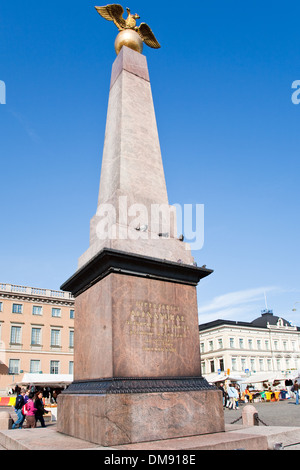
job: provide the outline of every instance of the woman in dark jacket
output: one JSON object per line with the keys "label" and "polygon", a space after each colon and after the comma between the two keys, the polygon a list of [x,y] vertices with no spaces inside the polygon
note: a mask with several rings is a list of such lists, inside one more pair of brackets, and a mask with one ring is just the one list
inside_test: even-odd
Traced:
{"label": "woman in dark jacket", "polygon": [[47,413],[44,409],[43,397],[43,393],[42,392],[38,392],[36,395],[35,402],[34,400],[34,405],[36,409],[35,415],[36,421],[40,421],[42,427],[45,427],[45,422],[43,416],[46,412]]}

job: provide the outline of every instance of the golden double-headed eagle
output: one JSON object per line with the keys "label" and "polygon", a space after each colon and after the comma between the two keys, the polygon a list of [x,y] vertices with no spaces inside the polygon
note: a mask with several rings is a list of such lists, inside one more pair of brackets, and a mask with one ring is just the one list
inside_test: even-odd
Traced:
{"label": "golden double-headed eagle", "polygon": [[111,4],[109,5],[100,7],[96,6],[95,8],[102,17],[109,21],[113,21],[119,30],[120,31],[131,29],[137,32],[141,38],[144,43],[150,47],[157,49],[161,47],[149,26],[145,23],[141,23],[139,27],[136,26],[136,20],[141,17],[137,14],[132,15],[129,8],[126,8],[128,16],[127,19],[123,19],[124,10],[122,6],[118,4]]}

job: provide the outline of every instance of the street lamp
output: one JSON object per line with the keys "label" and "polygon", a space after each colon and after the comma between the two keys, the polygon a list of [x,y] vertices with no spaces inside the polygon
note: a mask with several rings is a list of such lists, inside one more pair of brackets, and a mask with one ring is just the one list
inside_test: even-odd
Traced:
{"label": "street lamp", "polygon": [[296,304],[299,303],[300,303],[300,302],[297,302],[296,301],[292,310],[293,312],[297,310],[295,307]]}

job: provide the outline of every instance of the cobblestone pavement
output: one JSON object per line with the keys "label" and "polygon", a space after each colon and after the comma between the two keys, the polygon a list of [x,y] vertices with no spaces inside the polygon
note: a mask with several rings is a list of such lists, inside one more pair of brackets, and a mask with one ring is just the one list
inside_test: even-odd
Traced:
{"label": "cobblestone pavement", "polygon": [[[257,409],[259,420],[259,425],[276,426],[289,426],[300,427],[300,405],[296,405],[293,399],[276,402],[260,402],[251,404]],[[239,410],[232,410],[225,408],[224,415],[226,425],[227,424],[232,424],[235,420],[237,424],[243,424],[241,419],[243,407],[247,406],[243,404],[239,406]]]}
{"label": "cobblestone pavement", "polygon": [[[300,405],[295,405],[295,400],[284,400],[286,401],[272,402],[265,402],[255,403],[251,404],[257,409],[259,420],[259,426],[281,426],[300,427]],[[242,424],[242,414],[243,408],[247,405],[240,404],[239,409],[233,410],[225,408],[224,413],[225,424]],[[15,417],[14,410],[10,408],[0,408],[0,411],[9,411],[14,419]],[[5,450],[1,445],[0,450]]]}

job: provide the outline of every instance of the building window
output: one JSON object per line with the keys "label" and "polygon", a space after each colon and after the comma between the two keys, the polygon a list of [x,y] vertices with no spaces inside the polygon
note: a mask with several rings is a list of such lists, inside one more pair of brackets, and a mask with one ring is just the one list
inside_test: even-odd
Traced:
{"label": "building window", "polygon": [[71,330],[69,332],[69,347],[72,348],[74,347],[74,332],[75,331]]}
{"label": "building window", "polygon": [[61,317],[61,309],[59,308],[52,308],[52,317]]}
{"label": "building window", "polygon": [[232,358],[232,371],[236,371],[237,369],[237,360],[236,358]]}
{"label": "building window", "polygon": [[263,359],[259,359],[259,369],[260,371],[264,371],[264,366]]}
{"label": "building window", "polygon": [[204,343],[202,343],[204,342],[200,343],[200,349],[201,353],[204,353]]}
{"label": "building window", "polygon": [[51,341],[50,345],[53,347],[59,347],[60,345],[60,330],[55,329],[51,329]]}
{"label": "building window", "polygon": [[30,373],[39,373],[40,371],[40,360],[30,360]]}
{"label": "building window", "polygon": [[209,350],[212,351],[213,349],[213,341],[211,341],[213,340],[209,341]]}
{"label": "building window", "polygon": [[18,359],[10,359],[9,362],[9,374],[19,374],[20,366],[20,360]]}
{"label": "building window", "polygon": [[219,361],[219,368],[222,373],[224,370],[224,361],[225,360],[221,359]]}
{"label": "building window", "polygon": [[241,367],[242,371],[245,371],[246,367],[246,360],[245,358],[241,358]]}
{"label": "building window", "polygon": [[234,338],[230,338],[230,348],[234,348]]}
{"label": "building window", "polygon": [[219,349],[222,349],[223,347],[223,340],[222,339],[218,339],[218,345]]}
{"label": "building window", "polygon": [[13,304],[12,307],[12,313],[17,313],[21,314],[23,311],[23,305],[21,304]]}
{"label": "building window", "polygon": [[278,350],[278,340],[274,340],[274,349],[277,350]]}
{"label": "building window", "polygon": [[243,349],[244,347],[244,342],[243,338],[240,338],[239,341],[239,345],[240,349]]}
{"label": "building window", "polygon": [[42,315],[42,306],[33,306],[32,313],[34,315]]}
{"label": "building window", "polygon": [[278,359],[276,360],[277,366],[277,371],[280,371],[281,369],[281,363],[280,359]]}
{"label": "building window", "polygon": [[214,360],[212,360],[211,359],[210,364],[211,373],[214,373],[215,371],[215,367]]}
{"label": "building window", "polygon": [[269,350],[269,341],[267,340],[265,340],[265,349],[268,350]]}
{"label": "building window", "polygon": [[0,302],[0,312],[4,311],[3,310],[3,304],[4,303]]}
{"label": "building window", "polygon": [[13,326],[12,325],[11,330],[10,344],[16,344],[20,345],[21,343],[21,327],[17,326]]}
{"label": "building window", "polygon": [[50,374],[59,374],[59,361],[53,360],[51,360],[50,363]]}
{"label": "building window", "polygon": [[72,309],[70,311],[70,319],[74,319],[75,317],[75,311],[76,310]]}
{"label": "building window", "polygon": [[272,364],[271,359],[267,359],[267,365],[268,371],[271,371],[272,369]]}
{"label": "building window", "polygon": [[41,345],[41,328],[37,328],[33,327],[31,333],[31,345]]}
{"label": "building window", "polygon": [[69,374],[73,374],[74,368],[74,363],[75,362],[71,361],[69,363]]}
{"label": "building window", "polygon": [[253,340],[251,339],[249,339],[248,342],[249,349],[252,350],[253,348]]}
{"label": "building window", "polygon": [[250,360],[250,364],[251,372],[255,372],[255,361],[252,357]]}
{"label": "building window", "polygon": [[261,350],[261,340],[257,340],[257,349],[260,350]]}

